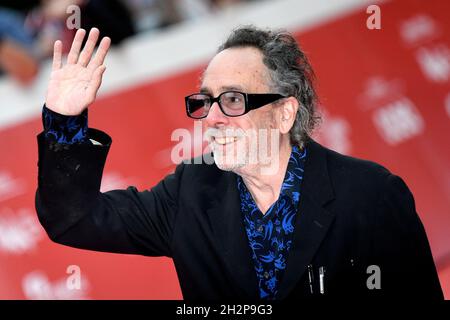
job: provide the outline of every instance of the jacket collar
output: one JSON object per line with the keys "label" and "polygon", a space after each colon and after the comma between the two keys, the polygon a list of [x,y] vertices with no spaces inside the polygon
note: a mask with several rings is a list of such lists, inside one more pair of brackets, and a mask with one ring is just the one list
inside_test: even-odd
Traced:
{"label": "jacket collar", "polygon": [[[334,218],[332,214],[325,209],[324,205],[334,198],[334,194],[328,173],[326,149],[311,139],[307,144],[308,154],[306,161],[299,206],[299,213],[296,219],[295,232],[293,243],[289,253],[286,270],[278,291],[278,299],[286,298],[296,285],[303,275],[308,265],[313,258]],[[211,206],[208,210],[208,215],[214,232],[224,255],[224,260],[230,275],[239,287],[239,298],[254,300],[260,299],[256,275],[240,208],[240,200],[237,185],[237,175],[229,172],[223,172],[212,188],[215,192]]]}

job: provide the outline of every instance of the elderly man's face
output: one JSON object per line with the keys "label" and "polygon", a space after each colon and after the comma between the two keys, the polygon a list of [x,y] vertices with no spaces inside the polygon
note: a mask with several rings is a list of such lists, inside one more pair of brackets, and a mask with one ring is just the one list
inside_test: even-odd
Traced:
{"label": "elderly man's face", "polygon": [[[277,128],[275,112],[273,105],[268,105],[238,117],[229,117],[223,114],[216,102],[211,107],[208,115],[203,121],[214,155],[215,162],[220,169],[234,171],[246,166],[257,166],[261,164],[261,158],[257,153],[263,148],[267,147],[268,152],[277,152],[270,142],[271,130]],[[204,74],[201,89],[215,97],[225,91],[234,90],[249,93],[270,93],[268,70],[262,60],[262,54],[257,48],[245,47],[243,48],[233,48],[222,51],[214,57],[208,66]],[[266,139],[262,134],[263,130],[267,135]]]}

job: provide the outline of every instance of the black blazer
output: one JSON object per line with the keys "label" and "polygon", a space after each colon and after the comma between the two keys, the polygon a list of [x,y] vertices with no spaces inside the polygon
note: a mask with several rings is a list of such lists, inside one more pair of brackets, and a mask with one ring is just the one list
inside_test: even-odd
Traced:
{"label": "black blazer", "polygon": [[[219,170],[215,165],[197,164],[182,164],[150,190],[139,192],[135,187],[103,193],[99,192],[103,168],[111,142],[110,137],[101,131],[89,128],[89,137],[103,144],[99,145],[79,144],[69,145],[58,144],[47,141],[42,133],[38,136],[39,152],[38,189],[36,195],[36,208],[39,219],[51,239],[58,243],[84,249],[151,256],[167,256],[173,258],[184,298],[191,301],[246,300],[258,300],[258,292],[256,276],[240,210],[240,203],[235,174]],[[311,140],[307,144],[308,151],[293,244],[287,260],[287,268],[279,286],[279,299],[294,299],[313,296],[346,297],[378,296],[393,297],[444,298],[424,229],[416,212],[413,197],[403,181],[378,164],[345,156],[327,149]],[[381,289],[369,289],[367,283],[373,283],[371,264],[379,267]],[[318,268],[325,267],[324,291],[321,295]],[[310,284],[308,269],[309,264],[313,278]]]}

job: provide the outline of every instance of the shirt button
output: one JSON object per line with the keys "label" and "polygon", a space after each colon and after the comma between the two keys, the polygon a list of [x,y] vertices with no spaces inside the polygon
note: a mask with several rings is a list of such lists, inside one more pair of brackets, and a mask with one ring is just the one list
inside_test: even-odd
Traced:
{"label": "shirt button", "polygon": [[258,232],[262,232],[263,230],[263,226],[259,226],[257,229]]}
{"label": "shirt button", "polygon": [[268,279],[270,275],[267,271],[264,273],[264,277],[267,279]]}

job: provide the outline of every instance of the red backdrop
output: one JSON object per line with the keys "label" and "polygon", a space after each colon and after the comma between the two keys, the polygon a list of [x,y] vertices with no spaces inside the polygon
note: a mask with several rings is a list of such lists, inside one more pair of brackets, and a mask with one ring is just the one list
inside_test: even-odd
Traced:
{"label": "red backdrop", "polygon": [[[361,11],[297,33],[298,40],[311,59],[316,71],[324,121],[317,133],[317,139],[333,149],[356,156],[377,161],[404,178],[415,196],[417,208],[427,231],[446,297],[450,299],[450,241],[449,237],[450,217],[450,151],[449,147],[450,125],[450,25],[448,17],[450,2],[444,0],[426,1],[397,0],[381,5],[381,30],[369,30],[366,26],[367,13]],[[37,221],[34,210],[34,192],[36,187],[37,161],[36,135],[41,131],[41,119],[37,119],[0,131],[0,260],[0,298],[72,298],[179,299],[181,294],[172,261],[166,258],[155,258],[90,252],[61,246],[51,242]],[[90,125],[108,132],[114,140],[105,171],[103,190],[119,188],[134,185],[141,189],[149,188],[174,168],[170,158],[172,131],[177,128],[192,128],[193,123],[184,116],[183,97],[195,90],[202,66],[195,66],[190,70],[103,97],[90,110]],[[68,290],[65,285],[67,277],[66,268],[70,265],[79,265],[83,280],[82,290]]]}

